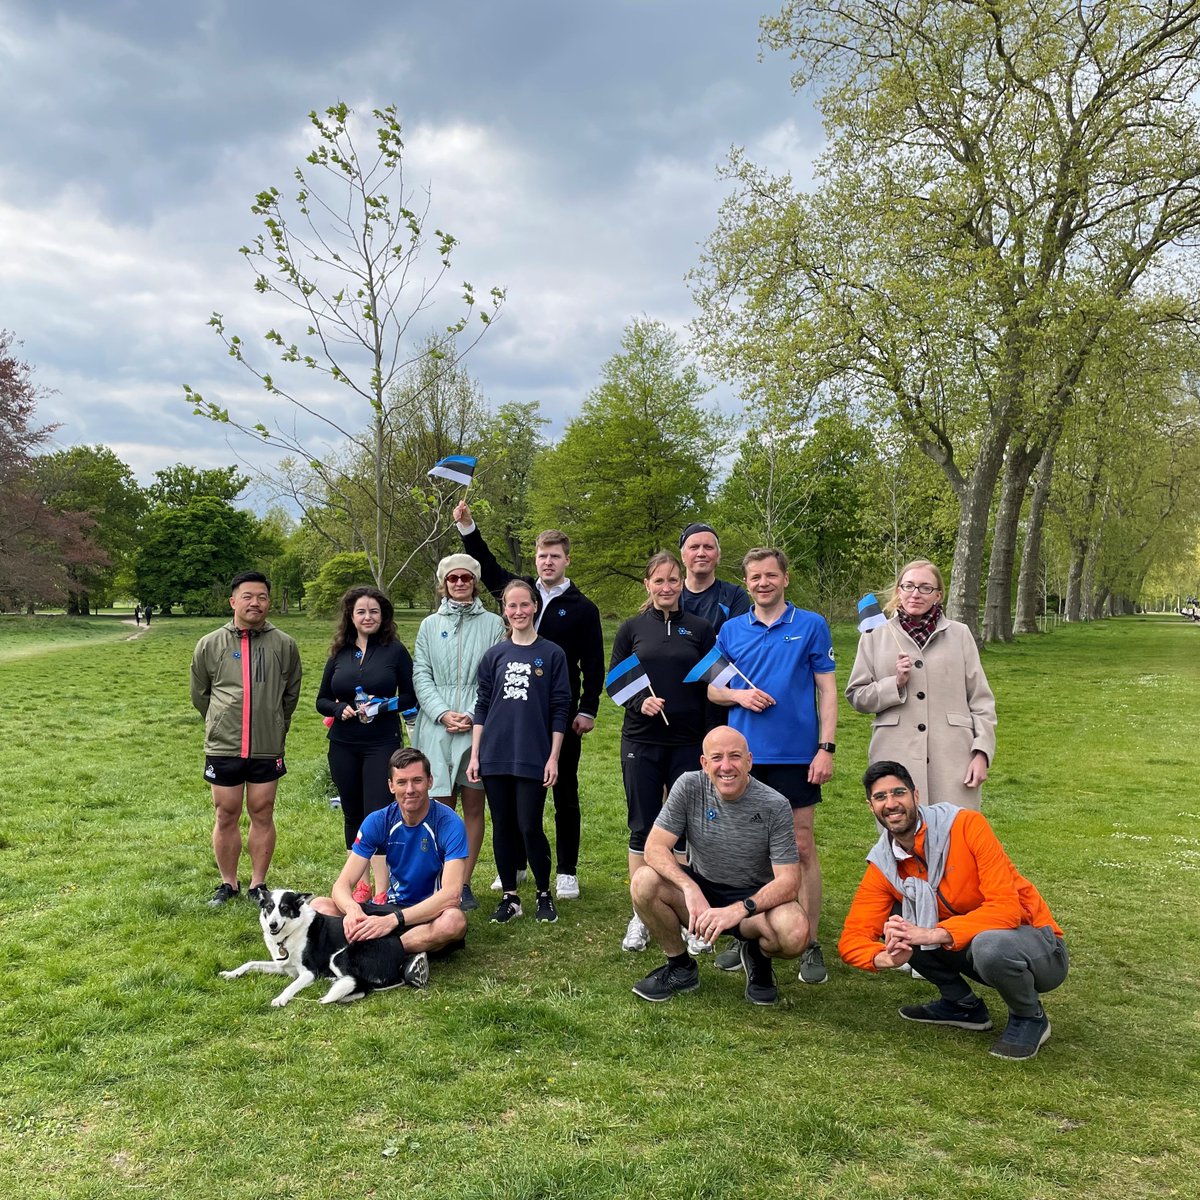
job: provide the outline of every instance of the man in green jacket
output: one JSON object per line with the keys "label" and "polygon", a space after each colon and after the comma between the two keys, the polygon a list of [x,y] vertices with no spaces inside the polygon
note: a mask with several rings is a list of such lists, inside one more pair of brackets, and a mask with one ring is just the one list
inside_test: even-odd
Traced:
{"label": "man in green jacket", "polygon": [[210,782],[215,812],[213,847],[221,879],[209,903],[216,907],[239,895],[238,864],[242,848],[240,821],[244,803],[250,819],[251,899],[260,900],[276,840],[273,811],[278,779],[285,773],[284,744],[290,720],[298,702],[302,670],[296,641],[266,621],[270,605],[270,581],[259,572],[242,572],[232,579],[230,603],[234,618],[226,625],[199,640],[191,663],[191,700],[205,718],[205,778]]}

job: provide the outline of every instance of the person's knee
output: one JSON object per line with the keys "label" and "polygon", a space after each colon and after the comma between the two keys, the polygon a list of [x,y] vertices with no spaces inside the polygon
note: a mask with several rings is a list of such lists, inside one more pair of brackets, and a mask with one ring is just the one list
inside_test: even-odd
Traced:
{"label": "person's knee", "polygon": [[318,913],[329,916],[339,917],[344,915],[342,911],[331,897],[320,896],[322,897],[316,897],[309,902],[312,909]]}
{"label": "person's knee", "polygon": [[775,956],[782,958],[795,958],[800,956],[808,946],[810,941],[810,927],[806,916],[798,904],[779,905],[768,917],[772,937],[778,947]]}
{"label": "person's knee", "polygon": [[462,938],[467,931],[468,923],[466,916],[459,908],[452,908],[446,910],[436,918],[432,928],[435,935],[445,944]]}
{"label": "person's knee", "polygon": [[635,906],[651,902],[660,896],[663,880],[652,866],[644,864],[631,877],[630,888],[631,896]]}
{"label": "person's knee", "polygon": [[975,935],[970,944],[971,959],[974,969],[986,981],[1002,973],[1010,973],[1029,968],[1027,957],[1019,951],[1013,930],[985,930]]}

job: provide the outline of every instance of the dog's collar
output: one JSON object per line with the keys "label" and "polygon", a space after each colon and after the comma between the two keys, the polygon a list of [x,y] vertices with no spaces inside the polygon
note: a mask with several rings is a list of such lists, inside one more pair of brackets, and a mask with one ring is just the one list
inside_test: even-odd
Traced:
{"label": "dog's collar", "polygon": [[286,946],[277,943],[276,948],[276,961],[282,962],[288,959],[290,956]]}

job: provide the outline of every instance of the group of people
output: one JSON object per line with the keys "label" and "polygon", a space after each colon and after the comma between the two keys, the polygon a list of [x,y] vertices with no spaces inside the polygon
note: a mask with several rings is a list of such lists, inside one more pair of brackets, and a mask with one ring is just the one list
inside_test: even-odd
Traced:
{"label": "group of people", "polygon": [[[503,924],[523,914],[519,886],[532,873],[536,918],[553,923],[558,901],[578,898],[580,742],[594,726],[605,676],[600,613],[569,579],[570,542],[559,530],[538,536],[533,578],[517,577],[498,564],[462,502],[453,513],[464,548],[438,564],[439,606],[420,626],[412,658],[396,636],[391,603],[373,587],[352,588],[346,595],[316,703],[329,725],[330,770],[342,800],[348,859],[321,911],[343,916],[348,939],[398,935],[407,953],[447,952],[463,942],[466,912],[478,907],[471,880],[490,812],[499,901],[491,920]],[[679,536],[679,554],[656,553],[645,569],[646,603],[616,632],[608,677],[609,693],[624,709],[620,755],[629,826],[628,856],[632,909],[621,947],[638,952],[654,940],[667,960],[632,988],[644,1000],[661,1001],[699,986],[698,956],[732,939],[713,961],[722,971],[744,971],[746,1000],[769,1005],[779,996],[772,960],[799,959],[799,980],[818,985],[829,979],[818,935],[822,890],[813,814],[834,768],[838,704],[831,636],[825,619],[788,601],[788,557],[774,547],[751,550],[743,560],[743,587],[717,578],[720,544],[711,526],[692,523]],[[1066,977],[1064,936],[1035,888],[1016,871],[981,813],[980,794],[995,752],[996,709],[971,631],[942,612],[943,581],[935,565],[919,559],[899,572],[885,622],[863,634],[844,694],[855,709],[874,716],[865,790],[879,833],[837,946],[845,963],[867,970],[904,969],[937,985],[938,1000],[899,1009],[904,1019],[971,1030],[991,1029],[990,1015],[968,980],[994,986],[1009,1007],[1009,1021],[992,1052],[1006,1058],[1031,1058],[1050,1034],[1040,997]],[[200,641],[192,665],[192,700],[206,716],[206,768],[217,816],[212,843],[222,877],[212,904],[237,896],[242,789],[250,819],[251,896],[261,895],[275,837],[270,812],[301,677],[296,643],[268,623],[269,584],[247,572],[233,581],[231,623]],[[555,851],[542,828],[547,791],[554,795]],[[415,709],[410,749],[402,749],[400,714]],[[497,597],[502,616],[483,606],[481,588]]]}

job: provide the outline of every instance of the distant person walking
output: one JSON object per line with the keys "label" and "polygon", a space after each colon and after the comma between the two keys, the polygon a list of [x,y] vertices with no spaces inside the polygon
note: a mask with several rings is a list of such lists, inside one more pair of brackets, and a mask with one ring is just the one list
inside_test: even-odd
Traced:
{"label": "distant person walking", "polygon": [[[390,758],[402,746],[400,713],[415,708],[412,657],[397,635],[392,602],[379,590],[369,585],[349,589],[340,600],[337,626],[316,700],[316,710],[333,721],[329,731],[328,759],[331,777],[340,797],[346,849],[350,851],[366,815],[387,807],[394,799],[388,786]],[[360,905],[374,898],[383,904],[389,885],[387,858],[382,852],[372,857],[373,892],[366,871],[356,880],[354,898]],[[368,713],[355,700],[359,690],[364,696],[382,699],[397,697],[399,711]]]}
{"label": "distant person walking", "polygon": [[265,882],[276,840],[273,811],[278,779],[286,773],[283,744],[299,698],[302,668],[296,641],[266,620],[270,605],[270,582],[260,572],[243,572],[232,579],[230,600],[233,616],[227,625],[199,639],[191,664],[191,701],[205,719],[205,777],[210,784],[216,817],[212,841],[221,880],[209,903],[216,907],[239,895],[238,865],[242,848],[240,821],[244,805],[250,818],[251,898],[257,901],[265,894]]}
{"label": "distant person walking", "polygon": [[141,625],[142,611],[140,605],[135,605],[133,614],[135,619],[135,623],[139,628]]}
{"label": "distant person walking", "polygon": [[923,804],[946,803],[981,811],[981,790],[995,753],[997,723],[994,698],[984,672],[974,638],[968,626],[947,619],[942,611],[943,581],[937,566],[926,560],[916,560],[903,567],[885,609],[892,614],[888,622],[862,635],[844,695],[858,712],[876,715],[869,748],[869,762],[902,761],[911,772]]}

